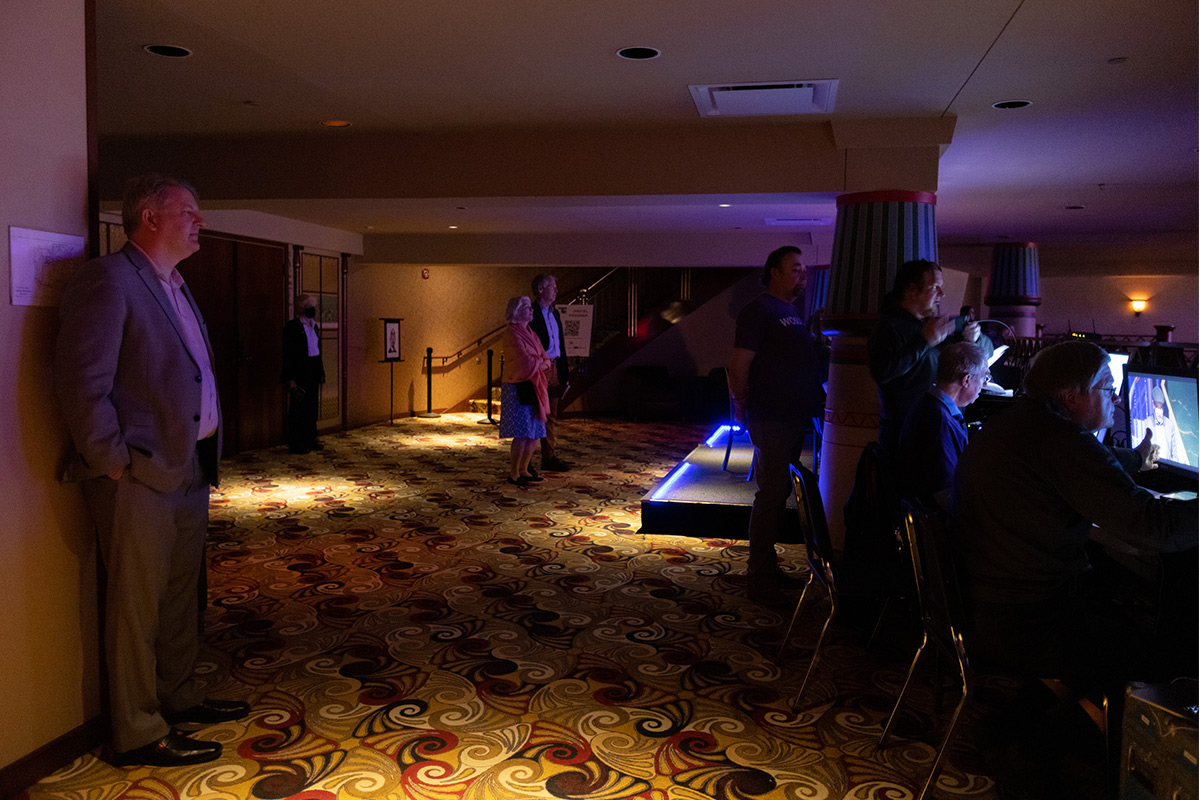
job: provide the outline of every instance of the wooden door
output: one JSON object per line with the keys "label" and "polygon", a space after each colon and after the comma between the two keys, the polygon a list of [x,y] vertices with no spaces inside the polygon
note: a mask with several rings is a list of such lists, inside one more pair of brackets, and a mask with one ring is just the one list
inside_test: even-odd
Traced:
{"label": "wooden door", "polygon": [[201,250],[178,265],[206,322],[214,354],[214,369],[220,394],[223,423],[223,448],[226,455],[284,443],[285,398],[280,384],[282,327],[286,319],[287,249],[281,244],[251,240],[201,231]]}
{"label": "wooden door", "polygon": [[282,245],[240,241],[236,244],[238,312],[237,323],[239,341],[238,384],[238,450],[250,450],[284,444],[286,401],[280,378],[282,370],[282,332],[286,319],[287,249]]}

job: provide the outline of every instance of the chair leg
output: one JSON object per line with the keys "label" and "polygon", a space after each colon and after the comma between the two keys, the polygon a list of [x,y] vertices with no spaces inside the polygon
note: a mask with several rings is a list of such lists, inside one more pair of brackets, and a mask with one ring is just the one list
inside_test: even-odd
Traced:
{"label": "chair leg", "polygon": [[894,723],[900,711],[904,698],[912,680],[928,640],[927,634],[923,631],[921,641],[915,654],[893,709],[886,723],[876,748],[883,749],[886,745]]}
{"label": "chair leg", "polygon": [[792,706],[793,712],[798,707],[818,663],[832,622],[836,614],[836,602],[832,596],[830,597],[831,605],[830,612],[823,626],[805,677],[793,701]]}
{"label": "chair leg", "polygon": [[890,596],[886,598],[871,634],[866,644],[865,649],[869,652],[882,628],[882,624],[885,617],[890,608],[892,598]]}
{"label": "chair leg", "polygon": [[942,761],[946,750],[953,736],[960,715],[968,699],[969,687],[964,672],[961,677],[963,681],[961,697],[948,723],[946,732],[939,747],[930,773],[925,784],[916,800],[924,800],[939,775]]}
{"label": "chair leg", "polygon": [[730,421],[724,458],[721,470],[726,472],[731,454],[733,440],[735,433],[735,426],[732,421]]}
{"label": "chair leg", "polygon": [[781,643],[778,655],[777,660],[782,661],[786,649],[797,621],[800,615],[804,601],[815,578],[810,574],[805,584]]}

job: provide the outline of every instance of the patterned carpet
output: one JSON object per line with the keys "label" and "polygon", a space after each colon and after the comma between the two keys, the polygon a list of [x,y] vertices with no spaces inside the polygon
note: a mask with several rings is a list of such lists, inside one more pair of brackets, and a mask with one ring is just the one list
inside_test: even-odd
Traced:
{"label": "patterned carpet", "polygon": [[[940,728],[928,679],[919,686],[892,746],[879,753],[874,747],[917,640],[901,618],[868,655],[860,632],[838,629],[798,714],[789,709],[809,656],[797,647],[783,664],[776,657],[790,610],[762,607],[746,599],[744,542],[639,535],[639,499],[708,433],[696,425],[567,420],[560,430],[576,468],[528,489],[505,484],[508,448],[473,414],[371,427],[326,437],[324,452],[291,457],[281,448],[244,455],[225,464],[225,483],[212,499],[208,607],[200,670],[210,696],[250,701],[250,718],[202,729],[202,737],[224,742],[225,756],[211,764],[169,769],[117,769],[89,754],[31,788],[24,798],[88,798],[94,800],[189,798],[486,800],[532,798],[608,800],[901,799],[914,797],[929,770]],[[984,685],[936,789],[941,798],[995,798],[997,793],[972,738],[971,720],[1003,701],[1007,687]],[[794,641],[814,642],[823,613],[806,617]],[[802,549],[781,545],[790,569],[803,570]]]}

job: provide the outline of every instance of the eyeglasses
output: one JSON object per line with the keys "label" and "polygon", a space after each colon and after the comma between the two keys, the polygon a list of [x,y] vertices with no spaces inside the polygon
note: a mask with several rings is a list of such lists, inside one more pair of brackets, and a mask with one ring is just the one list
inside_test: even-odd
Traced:
{"label": "eyeglasses", "polygon": [[1106,393],[1116,397],[1118,396],[1118,388],[1112,383],[1104,385],[1098,385],[1093,387],[1092,391],[1099,390],[1102,394]]}

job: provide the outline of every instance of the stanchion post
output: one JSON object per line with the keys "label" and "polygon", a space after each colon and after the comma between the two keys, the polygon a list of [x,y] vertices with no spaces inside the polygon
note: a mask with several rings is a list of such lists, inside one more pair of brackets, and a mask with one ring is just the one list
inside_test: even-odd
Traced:
{"label": "stanchion post", "polygon": [[441,415],[432,411],[432,371],[433,351],[433,347],[426,347],[426,354],[427,392],[427,412],[417,415],[421,418],[437,418]]}
{"label": "stanchion post", "polygon": [[493,386],[493,365],[494,351],[490,348],[487,352],[487,374],[486,397],[485,401],[487,417],[483,420],[479,420],[477,424],[489,424],[494,425],[499,423],[493,418],[492,388]]}

